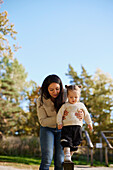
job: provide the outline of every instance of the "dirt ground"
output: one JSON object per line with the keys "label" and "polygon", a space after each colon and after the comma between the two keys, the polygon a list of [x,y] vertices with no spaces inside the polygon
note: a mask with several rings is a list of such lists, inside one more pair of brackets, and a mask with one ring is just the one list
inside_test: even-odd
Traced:
{"label": "dirt ground", "polygon": [[[39,170],[39,166],[35,165],[25,165],[21,164],[7,163],[0,163],[0,170]],[[74,168],[74,170],[113,170],[113,165],[112,165],[109,167],[93,167],[82,165],[75,165]],[[54,167],[51,167],[50,170],[54,170]]]}

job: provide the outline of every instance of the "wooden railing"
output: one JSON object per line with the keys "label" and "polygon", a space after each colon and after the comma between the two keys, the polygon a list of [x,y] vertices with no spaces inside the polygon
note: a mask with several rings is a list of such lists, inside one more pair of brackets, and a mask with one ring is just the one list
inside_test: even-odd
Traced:
{"label": "wooden railing", "polygon": [[113,137],[111,136],[107,136],[104,134],[113,134],[113,131],[101,131],[101,135],[102,137],[105,141],[107,145],[105,148],[105,162],[107,167],[108,165],[108,149],[113,149],[113,147],[108,140],[109,139],[113,139]]}
{"label": "wooden railing", "polygon": [[94,147],[92,143],[89,135],[87,131],[83,131],[85,134],[86,139],[88,148],[91,150],[91,167],[93,164],[93,147]]}

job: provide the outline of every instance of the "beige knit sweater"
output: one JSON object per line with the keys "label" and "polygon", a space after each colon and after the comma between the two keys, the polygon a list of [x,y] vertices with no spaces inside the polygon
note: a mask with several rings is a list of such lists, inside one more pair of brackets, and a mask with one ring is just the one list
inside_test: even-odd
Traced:
{"label": "beige knit sweater", "polygon": [[71,125],[80,125],[82,128],[83,123],[83,119],[81,120],[78,119],[75,114],[76,113],[80,110],[82,110],[84,113],[84,118],[85,122],[89,125],[89,123],[92,127],[92,121],[89,113],[87,109],[83,103],[82,102],[78,102],[74,104],[71,104],[67,102],[68,103],[63,104],[59,111],[57,115],[57,121],[58,125],[68,126]]}
{"label": "beige knit sweater", "polygon": [[41,98],[40,96],[37,100],[37,112],[39,121],[41,125],[41,126],[46,127],[56,128],[57,127],[56,120],[56,116],[57,114],[55,109],[54,107],[54,103],[50,100],[52,99],[47,99],[47,101],[44,97],[43,99],[43,103],[41,106]]}

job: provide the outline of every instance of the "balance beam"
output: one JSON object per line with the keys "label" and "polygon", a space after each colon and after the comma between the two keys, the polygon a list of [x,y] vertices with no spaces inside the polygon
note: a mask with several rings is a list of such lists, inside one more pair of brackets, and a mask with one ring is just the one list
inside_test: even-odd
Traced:
{"label": "balance beam", "polygon": [[72,162],[64,162],[63,164],[64,170],[74,170],[74,163]]}

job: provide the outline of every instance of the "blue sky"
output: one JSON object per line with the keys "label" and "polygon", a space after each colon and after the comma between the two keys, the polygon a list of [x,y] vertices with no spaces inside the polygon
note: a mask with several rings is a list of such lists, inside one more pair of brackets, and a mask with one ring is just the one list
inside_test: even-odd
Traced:
{"label": "blue sky", "polygon": [[68,76],[64,75],[68,72],[68,66],[70,63],[76,72],[81,73],[81,65],[83,65],[89,74],[94,74],[97,68],[99,68],[105,73],[109,73],[113,77],[113,12],[113,0],[17,0],[4,0],[4,2],[1,6],[0,10],[1,12],[5,10],[8,11],[8,15],[9,21],[15,25],[14,29],[18,32],[17,37],[17,41],[22,48],[15,54],[19,61],[25,68],[26,72],[28,72],[28,80],[34,80],[40,86],[45,77],[49,74],[56,74],[60,76],[64,84],[69,84],[70,80]]}

